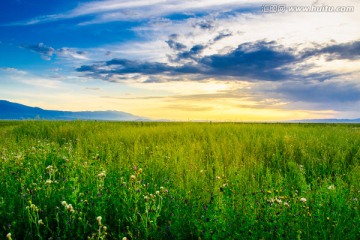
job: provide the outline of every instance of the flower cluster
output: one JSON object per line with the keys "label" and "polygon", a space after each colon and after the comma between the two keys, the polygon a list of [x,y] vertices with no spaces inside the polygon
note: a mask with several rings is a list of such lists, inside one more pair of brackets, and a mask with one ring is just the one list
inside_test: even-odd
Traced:
{"label": "flower cluster", "polygon": [[35,212],[38,212],[39,210],[37,206],[30,201],[29,200],[30,205],[25,208],[28,209],[29,209]]}
{"label": "flower cluster", "polygon": [[52,182],[52,180],[51,179],[47,179],[45,183],[46,185],[50,185]]}
{"label": "flower cluster", "polygon": [[103,171],[97,175],[100,179],[107,177],[106,176],[106,171]]}
{"label": "flower cluster", "polygon": [[46,167],[46,170],[49,172],[47,173],[52,173],[54,170],[53,166],[51,165],[50,165]]}
{"label": "flower cluster", "polygon": [[271,198],[266,201],[271,204],[275,203],[280,204],[282,203],[282,199],[281,201],[280,197],[274,197],[276,198]]}
{"label": "flower cluster", "polygon": [[71,213],[75,212],[75,211],[72,205],[71,204],[67,204],[67,202],[66,201],[62,201],[61,203],[69,213]]}

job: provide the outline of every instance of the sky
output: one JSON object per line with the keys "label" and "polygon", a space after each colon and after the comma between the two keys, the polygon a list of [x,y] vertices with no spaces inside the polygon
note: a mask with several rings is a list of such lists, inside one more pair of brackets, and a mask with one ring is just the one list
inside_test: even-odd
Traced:
{"label": "sky", "polygon": [[298,119],[349,118],[360,118],[360,0],[329,1],[315,1],[201,0],[50,0],[0,0],[0,99],[46,109],[79,111],[112,110],[122,111],[153,119],[164,119],[180,121],[208,120],[217,121],[282,121]]}

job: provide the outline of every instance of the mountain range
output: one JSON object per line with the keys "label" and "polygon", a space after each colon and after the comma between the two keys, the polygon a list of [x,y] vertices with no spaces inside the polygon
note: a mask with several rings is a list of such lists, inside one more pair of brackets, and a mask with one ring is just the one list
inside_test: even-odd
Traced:
{"label": "mountain range", "polygon": [[[134,115],[129,113],[118,111],[81,111],[77,112],[71,111],[45,110],[41,108],[28,106],[17,103],[10,102],[5,100],[0,100],[0,120],[22,120],[33,119],[56,120],[91,120],[114,121],[149,121],[149,119],[144,117]],[[296,120],[286,121],[284,122],[297,123],[360,123],[360,118],[355,119],[310,119]],[[164,120],[158,120],[161,121],[166,121]]]}
{"label": "mountain range", "polygon": [[295,123],[360,123],[360,118],[356,118],[358,119],[310,119],[294,120],[288,122]]}
{"label": "mountain range", "polygon": [[45,110],[41,108],[28,106],[3,100],[0,100],[0,119],[7,120],[18,120],[33,119],[56,120],[89,120],[128,121],[145,121],[149,119],[143,117],[134,115],[129,113],[118,111],[81,111],[77,112],[69,111]]}

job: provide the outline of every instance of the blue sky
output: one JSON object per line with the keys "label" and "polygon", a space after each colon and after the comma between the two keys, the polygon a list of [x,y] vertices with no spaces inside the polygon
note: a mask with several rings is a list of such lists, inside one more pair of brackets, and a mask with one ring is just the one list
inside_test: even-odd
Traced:
{"label": "blue sky", "polygon": [[[337,3],[330,1],[270,1],[247,0],[243,1],[227,0],[222,1],[208,0],[131,0],[76,1],[60,0],[53,1],[35,0],[2,0],[0,6],[0,98],[46,109],[75,110],[118,110],[156,119],[189,120],[254,121],[317,118],[351,118],[360,117],[360,3],[355,0],[348,0]],[[294,6],[315,6],[352,7],[352,11],[320,12],[292,11],[287,9]],[[263,12],[264,5],[271,3],[273,7],[286,4],[285,12]]]}

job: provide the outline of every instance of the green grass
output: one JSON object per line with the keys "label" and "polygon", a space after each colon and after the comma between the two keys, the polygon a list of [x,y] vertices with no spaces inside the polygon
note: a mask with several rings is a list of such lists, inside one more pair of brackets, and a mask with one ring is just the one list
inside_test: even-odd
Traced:
{"label": "green grass", "polygon": [[360,214],[359,208],[360,188],[360,125],[340,124],[246,124],[224,123],[155,123],[65,122],[25,121],[21,122],[0,122],[0,238],[4,239],[10,232],[12,239],[142,239],[360,239]]}

